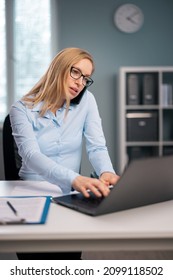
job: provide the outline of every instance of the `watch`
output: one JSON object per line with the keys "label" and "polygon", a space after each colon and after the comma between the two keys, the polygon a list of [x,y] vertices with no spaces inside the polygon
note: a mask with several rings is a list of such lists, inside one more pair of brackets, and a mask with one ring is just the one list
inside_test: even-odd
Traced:
{"label": "watch", "polygon": [[136,32],[142,27],[144,20],[144,16],[142,10],[137,6],[133,4],[124,4],[117,8],[117,9],[114,14],[114,22],[116,27],[121,31],[127,33],[132,33]]}

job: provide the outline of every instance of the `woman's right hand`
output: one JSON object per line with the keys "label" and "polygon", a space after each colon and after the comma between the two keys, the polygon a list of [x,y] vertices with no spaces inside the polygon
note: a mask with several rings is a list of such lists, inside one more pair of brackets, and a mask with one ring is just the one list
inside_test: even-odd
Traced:
{"label": "woman's right hand", "polygon": [[98,197],[104,196],[104,197],[108,195],[110,191],[108,185],[105,184],[98,179],[82,176],[78,176],[73,180],[72,184],[73,188],[78,191],[82,193],[85,197],[89,197],[90,196],[89,191],[90,191]]}

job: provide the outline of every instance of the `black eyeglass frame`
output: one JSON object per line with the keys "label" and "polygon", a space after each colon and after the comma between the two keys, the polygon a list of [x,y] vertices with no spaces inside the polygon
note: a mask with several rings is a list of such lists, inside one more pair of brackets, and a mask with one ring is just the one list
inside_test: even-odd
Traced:
{"label": "black eyeglass frame", "polygon": [[[91,77],[86,76],[82,74],[81,70],[73,66],[72,66],[70,70],[70,75],[73,79],[77,80],[81,78],[82,77],[83,77],[82,82],[83,86],[87,87],[91,86],[94,82]],[[78,76],[77,78],[72,75],[72,71],[73,69],[77,70],[80,74],[79,78]],[[83,83],[83,82],[85,78],[86,83]]]}

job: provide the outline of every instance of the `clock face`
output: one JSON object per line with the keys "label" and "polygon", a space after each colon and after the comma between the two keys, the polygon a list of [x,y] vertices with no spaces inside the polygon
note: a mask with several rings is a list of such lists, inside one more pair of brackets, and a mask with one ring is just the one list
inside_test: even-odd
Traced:
{"label": "clock face", "polygon": [[128,33],[132,33],[138,31],[142,26],[144,19],[144,18],[143,14],[140,8],[135,5],[131,4],[124,4],[117,9],[114,15],[114,22],[117,28],[121,31]]}

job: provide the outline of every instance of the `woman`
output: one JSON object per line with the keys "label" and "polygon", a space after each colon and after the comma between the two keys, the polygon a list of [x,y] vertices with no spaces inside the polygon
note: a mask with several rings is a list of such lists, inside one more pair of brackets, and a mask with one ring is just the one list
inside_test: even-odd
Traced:
{"label": "woman", "polygon": [[[94,65],[93,60],[90,54],[84,50],[77,48],[68,48],[61,51],[53,60],[44,76],[38,82],[23,98],[15,103],[10,110],[10,118],[13,134],[18,148],[18,152],[22,158],[22,166],[18,174],[22,180],[45,180],[59,186],[64,194],[70,192],[72,188],[82,193],[88,198],[90,190],[97,196],[107,196],[109,193],[109,184],[115,184],[119,177],[116,174],[112,166],[105,143],[105,139],[103,133],[100,119],[95,99],[91,92],[88,91],[88,87],[93,83],[91,76],[94,70]],[[18,254],[18,259],[80,259],[82,253],[78,252],[71,253],[27,254]],[[82,152],[82,145],[83,135],[86,141],[86,147],[90,162],[98,176],[98,179],[86,177],[79,174],[80,168]]]}
{"label": "woman", "polygon": [[[53,60],[44,76],[39,81],[24,97],[13,105],[10,112],[10,118],[14,137],[18,147],[18,151],[22,159],[22,166],[20,170],[19,175],[22,180],[45,180],[57,185],[60,187],[63,193],[67,193],[71,191],[71,187],[80,192],[86,197],[90,196],[88,190],[92,191],[97,196],[106,196],[110,193],[108,186],[116,183],[119,177],[115,172],[112,166],[105,143],[105,140],[95,99],[92,93],[88,91],[88,87],[93,83],[91,76],[94,70],[94,64],[92,56],[84,50],[77,48],[68,48],[61,51]],[[99,178],[98,179],[86,177],[79,174],[81,160],[83,135],[86,141],[86,147],[89,159],[93,167]]]}

